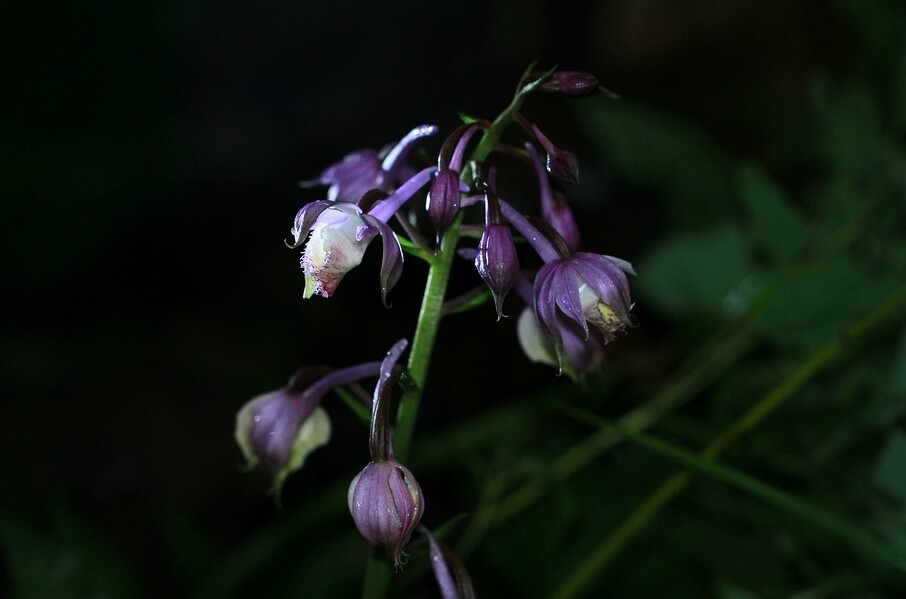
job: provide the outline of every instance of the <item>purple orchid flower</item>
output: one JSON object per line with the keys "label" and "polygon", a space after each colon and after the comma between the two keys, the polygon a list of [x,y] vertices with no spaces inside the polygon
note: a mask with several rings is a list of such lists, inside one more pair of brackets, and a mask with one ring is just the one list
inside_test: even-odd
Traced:
{"label": "purple orchid flower", "polygon": [[356,203],[323,200],[312,202],[304,206],[297,214],[291,232],[294,242],[286,244],[292,249],[306,243],[301,260],[306,283],[303,297],[307,299],[314,295],[331,297],[345,274],[360,263],[367,246],[379,233],[383,239],[383,257],[380,276],[382,300],[386,306],[386,295],[398,280],[402,272],[403,256],[399,241],[388,223],[389,219],[428,182],[436,169],[430,167],[416,173],[384,199],[378,202],[366,212]]}
{"label": "purple orchid flower", "polygon": [[[599,371],[603,363],[605,340],[600,332],[594,328],[590,329],[587,339],[577,324],[558,313],[558,319],[562,336],[562,353],[563,357],[562,370],[572,379],[577,382],[583,382],[587,375]],[[531,361],[559,368],[560,364],[554,344],[541,327],[533,307],[532,283],[524,275],[520,275],[514,287],[527,306],[520,315],[517,321],[517,337],[523,351]]]}
{"label": "purple orchid flower", "polygon": [[390,192],[397,183],[400,176],[406,174],[405,161],[416,142],[422,138],[437,133],[438,127],[431,125],[423,125],[413,129],[389,151],[382,161],[377,151],[370,149],[359,150],[346,156],[339,162],[328,167],[316,179],[300,182],[300,186],[307,187],[318,185],[329,185],[327,201],[350,203],[357,203],[364,194],[372,189],[379,189]]}
{"label": "purple orchid flower", "polygon": [[246,403],[237,414],[236,421],[235,438],[246,460],[248,469],[262,462],[274,477],[274,493],[278,496],[285,478],[293,472],[301,468],[310,453],[328,442],[331,432],[330,420],[319,402],[334,387],[377,375],[380,370],[380,362],[371,362],[333,371],[325,367],[312,367],[299,371],[286,387],[259,396]]}
{"label": "purple orchid flower", "polygon": [[565,358],[564,339],[567,331],[566,322],[571,321],[577,325],[585,339],[589,339],[589,323],[601,333],[606,344],[614,339],[616,332],[624,330],[630,323],[629,312],[632,306],[626,273],[635,274],[631,264],[618,258],[585,252],[570,253],[565,240],[548,226],[550,239],[540,232],[538,228],[506,202],[499,200],[503,216],[521,233],[545,262],[534,279],[533,304],[538,323],[544,335],[554,347],[559,367],[563,369]]}

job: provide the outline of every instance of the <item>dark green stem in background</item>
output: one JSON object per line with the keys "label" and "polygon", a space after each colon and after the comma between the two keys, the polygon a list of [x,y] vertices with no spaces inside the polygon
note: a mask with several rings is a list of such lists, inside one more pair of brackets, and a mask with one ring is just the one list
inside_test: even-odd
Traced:
{"label": "dark green stem in background", "polygon": [[[843,350],[901,307],[906,303],[906,287],[901,287],[876,309],[844,331],[841,335],[816,352],[734,423],[712,441],[699,455],[700,460],[709,462],[717,459],[723,452],[746,432],[760,423],[814,375],[841,354]],[[695,471],[691,468],[677,473],[666,481],[644,501],[624,521],[572,574],[553,596],[557,599],[565,599],[576,596],[589,584],[603,567],[678,494],[689,485]]]}

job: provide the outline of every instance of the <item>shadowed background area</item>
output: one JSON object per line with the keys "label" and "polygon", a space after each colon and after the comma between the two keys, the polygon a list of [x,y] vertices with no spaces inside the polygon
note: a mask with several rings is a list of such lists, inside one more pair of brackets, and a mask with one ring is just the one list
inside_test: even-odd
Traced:
{"label": "shadowed background area", "polygon": [[[581,183],[567,190],[588,251],[621,256],[637,265],[636,328],[610,346],[608,369],[584,391],[524,357],[514,337],[519,298],[509,297],[500,324],[489,305],[442,323],[415,443],[426,442],[423,485],[434,525],[484,504],[491,480],[522,481],[588,434],[588,428],[553,415],[462,448],[456,426],[521,402],[560,397],[616,418],[661,390],[714,331],[735,325],[767,289],[775,290],[764,316],[751,325],[745,353],[657,432],[696,450],[813,351],[871,308],[904,278],[906,79],[903,6],[893,2],[653,1],[316,3],[279,1],[264,4],[219,2],[79,3],[48,10],[24,2],[3,6],[6,90],[0,97],[0,229],[6,306],[0,324],[0,542],[0,595],[63,596],[357,596],[365,548],[346,513],[344,484],[368,461],[366,428],[333,396],[324,401],[334,421],[334,439],[286,483],[283,512],[275,511],[264,473],[242,474],[233,435],[235,413],[249,397],[280,387],[301,364],[347,365],[379,358],[397,338],[412,335],[426,268],[411,257],[386,311],[379,302],[379,250],[372,248],[331,299],[303,300],[299,253],[283,246],[297,208],[324,192],[296,186],[354,149],[385,146],[419,123],[436,123],[443,133],[424,145],[433,154],[462,112],[491,119],[508,103],[519,76],[530,62],[593,73],[622,99],[531,97],[524,113],[581,161]],[[808,388],[803,400],[734,458],[736,463],[900,543],[906,539],[906,437],[903,433],[906,359],[899,320]],[[853,552],[744,495],[711,481],[696,488],[596,580],[619,596],[647,597],[669,583],[678,597],[767,598],[809,589],[823,597],[906,591],[892,569],[868,559],[852,566]],[[546,596],[674,466],[670,461],[622,444],[543,500],[463,550],[481,596]],[[536,212],[537,192],[530,172],[504,166],[500,193],[525,210]],[[436,591],[414,563],[400,596],[433,596]],[[470,262],[460,261],[451,290],[462,293],[480,282]]]}

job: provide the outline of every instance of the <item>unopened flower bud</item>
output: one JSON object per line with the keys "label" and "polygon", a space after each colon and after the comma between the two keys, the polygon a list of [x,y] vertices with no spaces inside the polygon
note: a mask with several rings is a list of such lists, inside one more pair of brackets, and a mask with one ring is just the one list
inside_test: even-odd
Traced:
{"label": "unopened flower bud", "polygon": [[412,474],[406,467],[392,459],[369,463],[351,482],[348,494],[348,506],[357,528],[367,540],[386,549],[393,558],[396,567],[405,562],[405,555],[402,550],[421,518],[425,508],[422,490]]}
{"label": "unopened flower bud", "polygon": [[444,231],[452,221],[460,207],[460,186],[459,173],[451,169],[441,169],[436,174],[426,199],[426,209],[431,220],[439,231]]}
{"label": "unopened flower bud", "polygon": [[564,182],[574,184],[579,182],[579,169],[578,160],[573,153],[558,147],[553,144],[536,125],[532,125],[532,131],[543,147],[547,155],[546,160],[546,168],[552,177]]}
{"label": "unopened flower bud", "polygon": [[501,318],[503,300],[514,283],[519,271],[519,263],[511,231],[507,225],[498,224],[487,225],[479,243],[475,263],[477,271],[490,289],[494,299],[498,320]]}
{"label": "unopened flower bud", "polygon": [[585,72],[567,71],[556,71],[539,89],[548,92],[560,93],[567,96],[578,97],[595,93],[601,91],[601,87],[597,78],[593,75]]}
{"label": "unopened flower bud", "polygon": [[328,442],[331,432],[330,421],[324,409],[318,406],[319,396],[303,396],[288,389],[281,389],[260,396],[250,401],[237,413],[235,438],[250,468],[255,466],[260,460],[274,476],[274,492],[278,495],[283,482],[289,474],[301,468],[310,453]]}

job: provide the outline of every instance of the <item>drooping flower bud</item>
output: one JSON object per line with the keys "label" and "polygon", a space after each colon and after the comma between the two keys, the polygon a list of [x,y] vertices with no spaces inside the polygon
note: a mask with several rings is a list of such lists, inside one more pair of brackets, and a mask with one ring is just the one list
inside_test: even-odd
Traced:
{"label": "drooping flower bud", "polygon": [[497,198],[493,188],[493,184],[489,183],[486,190],[485,205],[486,203],[485,229],[479,242],[475,261],[476,269],[489,288],[494,299],[498,320],[503,316],[502,311],[503,300],[515,282],[519,272],[519,263],[513,238],[509,226],[504,223]]}
{"label": "drooping flower bud", "polygon": [[246,403],[236,415],[235,438],[247,462],[247,468],[252,468],[260,462],[270,471],[274,478],[273,490],[279,500],[279,492],[286,477],[302,467],[308,455],[314,450],[328,442],[331,432],[331,426],[326,411],[319,405],[324,395],[336,386],[347,384],[379,373],[380,363],[370,362],[335,370],[321,366],[303,368],[295,374],[286,387],[259,396]]}
{"label": "drooping flower bud", "polygon": [[421,488],[410,471],[392,457],[392,444],[390,434],[389,411],[390,395],[399,377],[399,373],[395,365],[408,343],[405,339],[400,339],[390,350],[380,366],[379,379],[374,392],[370,438],[371,461],[351,482],[348,493],[348,507],[358,530],[367,540],[386,549],[394,559],[395,566],[402,565],[404,556],[403,548],[424,513],[424,500]]}
{"label": "drooping flower bud", "polygon": [[247,467],[254,467],[260,460],[274,476],[274,491],[278,496],[284,480],[291,473],[301,468],[310,453],[328,442],[331,434],[330,421],[325,411],[318,404],[320,397],[308,397],[293,393],[288,389],[281,389],[257,397],[249,402],[237,413],[235,438],[247,461]]}
{"label": "drooping flower bud", "polygon": [[422,490],[412,474],[406,467],[392,458],[382,461],[369,463],[353,480],[349,487],[348,498],[349,509],[358,530],[367,540],[386,549],[394,559],[395,565],[399,566],[404,560],[403,548],[420,520],[425,508]]}
{"label": "drooping flower bud", "polygon": [[562,195],[554,193],[546,171],[533,144],[526,142],[525,147],[529,154],[536,171],[539,182],[540,198],[543,219],[564,239],[570,252],[578,251],[580,240],[580,233],[571,209],[565,202]]}
{"label": "drooping flower bud", "polygon": [[491,224],[486,226],[478,246],[478,250],[475,260],[476,269],[491,291],[494,299],[498,320],[503,316],[502,311],[503,300],[513,284],[519,269],[519,264],[515,246],[511,231],[507,225],[499,224]]}
{"label": "drooping flower bud", "polygon": [[546,162],[546,168],[550,175],[559,180],[564,182],[573,184],[579,182],[579,167],[577,158],[573,153],[558,147],[553,144],[534,123],[531,127],[532,131],[545,150],[547,155]]}
{"label": "drooping flower bud", "polygon": [[557,71],[538,88],[546,92],[552,92],[574,97],[579,97],[592,94],[598,92],[602,89],[598,80],[594,75],[588,73],[575,71]]}
{"label": "drooping flower bud", "polygon": [[460,176],[465,150],[471,138],[480,126],[487,126],[486,122],[460,125],[447,139],[438,155],[438,169],[426,199],[426,209],[430,218],[439,232],[444,231],[452,221],[460,207],[460,192],[469,189],[460,180]]}
{"label": "drooping flower bud", "polygon": [[426,199],[426,207],[429,217],[439,231],[445,230],[453,220],[460,207],[460,184],[459,173],[451,169],[442,169],[437,172]]}

